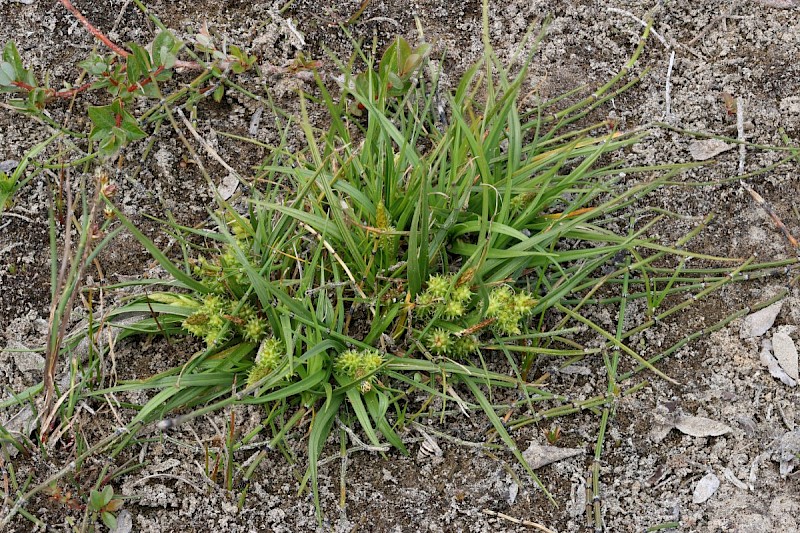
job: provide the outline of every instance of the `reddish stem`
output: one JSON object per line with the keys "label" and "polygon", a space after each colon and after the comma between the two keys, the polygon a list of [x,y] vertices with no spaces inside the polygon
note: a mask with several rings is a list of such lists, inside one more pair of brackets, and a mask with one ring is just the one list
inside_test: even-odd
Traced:
{"label": "reddish stem", "polygon": [[138,87],[143,87],[152,81],[152,78],[160,74],[164,70],[164,66],[162,65],[154,72],[153,72],[151,76],[144,79],[137,83],[131,85],[127,88],[128,92],[133,92]]}
{"label": "reddish stem", "polygon": [[[70,98],[77,94],[86,90],[92,86],[90,82],[76,88],[62,91],[55,91],[54,89],[50,88],[45,89],[48,99],[55,98]],[[26,83],[18,81],[13,81],[12,85],[28,91],[32,91],[37,88]]]}
{"label": "reddish stem", "polygon": [[13,85],[20,88],[24,89],[28,91],[31,91],[36,88],[23,82],[17,81],[13,81],[12,84]]}
{"label": "reddish stem", "polygon": [[[90,33],[106,45],[110,49],[119,56],[126,59],[131,53],[113,42],[103,33],[91,24],[81,12],[73,6],[70,0],[58,0],[61,4],[77,18]],[[174,66],[178,68],[184,68],[194,70],[204,70],[205,66],[193,61],[189,61],[177,60]],[[227,60],[220,65],[223,68],[227,68],[227,65],[235,61]]]}
{"label": "reddish stem", "polygon": [[77,94],[86,90],[91,87],[92,83],[86,83],[78,87],[67,90],[55,92],[52,93],[51,96],[61,98],[70,98]]}
{"label": "reddish stem", "polygon": [[90,23],[82,14],[78,9],[73,6],[70,0],[59,0],[60,3],[78,19],[91,34],[97,38],[118,55],[124,58],[126,58],[130,53],[114,43],[104,34]]}
{"label": "reddish stem", "polygon": [[[110,49],[119,56],[126,59],[131,53],[113,42],[102,32],[91,24],[81,12],[73,6],[70,0],[59,0],[60,3],[78,19],[89,32],[103,43]],[[202,70],[205,68],[196,62],[177,60],[175,66],[181,68],[186,68],[194,70]]]}

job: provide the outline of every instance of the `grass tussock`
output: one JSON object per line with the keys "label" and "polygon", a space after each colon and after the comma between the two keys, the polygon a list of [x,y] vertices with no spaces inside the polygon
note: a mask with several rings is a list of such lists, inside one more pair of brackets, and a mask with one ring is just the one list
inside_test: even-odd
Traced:
{"label": "grass tussock", "polygon": [[[210,460],[209,476],[245,497],[249,481],[265,452],[258,452],[239,480],[233,453],[265,434],[271,448],[283,449],[287,434],[302,427],[308,439],[307,476],[319,511],[318,472],[322,451],[338,420],[343,440],[360,432],[360,449],[408,452],[403,431],[420,417],[435,416],[434,406],[456,405],[464,412],[481,411],[492,424],[486,447],[498,439],[542,489],[546,490],[521,453],[513,434],[525,426],[584,410],[598,414],[597,466],[614,400],[647,384],[625,382],[642,369],[671,380],[656,364],[688,341],[732,321],[738,313],[657,353],[640,354],[628,340],[741,275],[768,266],[689,253],[684,247],[709,221],[703,221],[680,241],[666,245],[649,236],[650,229],[673,214],[644,208],[640,202],[688,166],[626,167],[624,155],[644,134],[617,131],[609,121],[590,122],[606,102],[638,81],[631,75],[647,34],[618,75],[586,96],[579,89],[551,100],[522,105],[529,59],[512,75],[493,53],[486,34],[484,58],[466,72],[452,91],[442,90],[427,66],[428,46],[396,38],[379,59],[364,55],[340,66],[342,81],[337,87],[316,76],[316,90],[299,95],[301,113],[295,118],[279,112],[284,133],[298,127],[306,137],[303,149],[289,150],[284,142],[257,168],[246,198],[236,207],[220,198],[209,227],[195,230],[164,222],[185,250],[183,261],[173,261],[126,218],[108,193],[99,195],[113,233],[127,228],[147,249],[173,279],[139,282],[149,290],[90,323],[81,334],[52,340],[61,354],[113,327],[121,328],[120,339],[131,335],[200,338],[204,347],[183,365],[151,377],[96,387],[106,345],[97,344],[58,412],[57,422],[68,425],[76,403],[139,390],[153,391],[145,405],[126,405],[136,411],[123,430],[104,444],[116,443],[113,456],[129,445],[142,425],[157,423],[164,430],[211,412],[241,404],[263,406],[266,416],[260,426],[238,439],[232,414],[225,445]],[[532,371],[538,360],[556,358],[569,365],[584,357],[602,358],[608,385],[587,401],[570,401]],[[163,64],[146,89],[160,100],[160,118],[178,127],[160,85],[169,78]],[[78,289],[79,260],[64,278],[66,293],[53,295],[62,317]],[[594,322],[588,308],[609,305],[619,317],[617,327],[609,331]],[[647,314],[633,329],[623,329],[628,303],[634,298],[646,301]],[[96,153],[102,156],[135,139],[111,128]],[[94,511],[105,518],[114,495],[97,484]],[[88,252],[89,218],[85,218],[77,259],[95,259],[98,248]],[[723,261],[723,269],[692,269],[686,263],[692,258]],[[310,122],[308,108],[326,109],[324,124]],[[173,64],[181,43],[162,37]],[[136,49],[140,72],[150,68],[146,49]],[[42,386],[17,395],[17,403],[28,401]],[[625,234],[617,232],[620,220],[636,220]],[[191,244],[190,234],[212,244],[201,249]],[[678,258],[678,268],[663,269],[665,258]],[[4,432],[18,450],[29,448]],[[694,295],[676,304],[670,295]],[[427,398],[421,405],[410,400],[421,393]],[[115,325],[121,317],[143,317]],[[233,83],[216,86],[244,91]],[[557,407],[538,408],[545,399]]]}

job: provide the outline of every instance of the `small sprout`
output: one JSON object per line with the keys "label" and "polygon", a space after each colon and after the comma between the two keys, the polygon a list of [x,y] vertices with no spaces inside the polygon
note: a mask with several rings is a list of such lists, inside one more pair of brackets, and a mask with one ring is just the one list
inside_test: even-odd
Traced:
{"label": "small sprout", "polygon": [[561,428],[557,426],[545,432],[545,436],[547,441],[550,445],[555,445],[560,438],[561,434]]}
{"label": "small sprout", "polygon": [[125,108],[121,99],[117,99],[112,104],[104,106],[89,106],[88,114],[93,126],[89,136],[89,140],[98,141],[100,150],[105,154],[109,155],[115,152],[125,144],[129,142],[144,138],[148,135],[140,128],[137,120]]}
{"label": "small sprout", "polygon": [[153,65],[160,66],[169,69],[173,67],[177,59],[176,55],[183,44],[176,40],[172,34],[168,31],[162,31],[156,37],[152,45],[152,61]]}
{"label": "small sprout", "polygon": [[308,59],[302,53],[298,53],[298,55],[292,60],[284,64],[283,68],[284,71],[296,74],[301,71],[314,70],[320,68],[322,64],[320,61]]}
{"label": "small sprout", "polygon": [[207,23],[206,21],[201,27],[199,31],[195,36],[195,41],[197,45],[197,49],[204,52],[209,52],[215,48],[213,38],[210,34]]}
{"label": "small sprout", "polygon": [[402,96],[412,87],[411,77],[419,68],[430,49],[430,44],[423,43],[412,49],[406,40],[398,36],[387,48],[382,57],[379,66],[378,73],[385,85],[387,93],[392,96]]}
{"label": "small sprout", "polygon": [[91,491],[89,501],[89,509],[94,513],[99,514],[102,521],[109,529],[116,529],[117,521],[116,517],[113,513],[117,511],[121,508],[123,501],[120,499],[115,499],[113,489],[110,485],[106,485],[102,491],[94,490]]}
{"label": "small sprout", "polygon": [[233,44],[230,48],[230,56],[224,59],[229,60],[233,60],[231,64],[231,70],[236,74],[240,74],[250,69],[258,59],[255,55],[249,55]]}
{"label": "small sprout", "polygon": [[222,100],[225,94],[225,86],[222,84],[218,84],[212,93],[212,97],[215,102],[220,103]]}

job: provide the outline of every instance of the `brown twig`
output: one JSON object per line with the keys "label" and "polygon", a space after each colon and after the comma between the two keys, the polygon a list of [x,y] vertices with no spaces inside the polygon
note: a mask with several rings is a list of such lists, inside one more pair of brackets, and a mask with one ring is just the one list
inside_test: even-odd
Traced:
{"label": "brown twig", "polygon": [[736,10],[740,7],[740,1],[734,1],[730,6],[727,12],[720,15],[715,18],[708,24],[692,39],[686,43],[686,47],[692,47],[719,23],[724,23],[727,18],[734,18]]}
{"label": "brown twig", "polygon": [[112,41],[102,32],[92,25],[78,9],[74,7],[70,0],[59,0],[60,3],[78,19],[89,32],[98,39],[116,54],[126,59],[131,53],[117,45]]}
{"label": "brown twig", "polygon": [[[764,198],[741,178],[740,184],[762,210],[770,217],[778,229],[780,229],[786,239],[792,247],[797,251],[799,243],[800,244],[780,218],[775,212],[772,207]],[[744,174],[746,148],[744,132],[744,101],[740,96],[736,102],[737,123],[738,137],[741,142],[740,147],[739,175]]]}
{"label": "brown twig", "polygon": [[515,524],[529,527],[545,533],[554,533],[552,530],[541,524],[522,519],[518,519],[503,513],[487,509],[483,509],[483,513],[487,515],[499,518]]}
{"label": "brown twig", "polygon": [[771,205],[757,192],[745,182],[742,179],[741,185],[749,194],[759,207],[770,217],[777,228],[780,229],[786,239],[793,248],[797,249],[800,244],[780,218],[774,211]]}

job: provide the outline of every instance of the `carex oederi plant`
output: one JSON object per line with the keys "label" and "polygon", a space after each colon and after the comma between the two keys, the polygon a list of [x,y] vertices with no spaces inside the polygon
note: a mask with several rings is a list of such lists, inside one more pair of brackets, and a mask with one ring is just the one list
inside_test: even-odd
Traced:
{"label": "carex oederi plant", "polygon": [[[648,31],[618,75],[594,90],[579,88],[550,100],[522,99],[531,57],[504,66],[490,47],[484,2],[484,56],[450,89],[441,88],[428,60],[429,46],[395,38],[378,58],[359,52],[346,64],[333,57],[341,76],[317,77],[316,91],[299,94],[300,116],[279,113],[284,140],[257,169],[246,197],[235,206],[220,198],[207,227],[200,230],[169,224],[172,234],[202,237],[204,248],[182,239],[186,260],[175,263],[147,238],[107,199],[118,220],[152,253],[171,279],[146,282],[150,290],[125,302],[103,318],[106,325],[128,316],[125,335],[195,336],[204,347],[183,365],[155,376],[84,393],[87,397],[145,389],[157,391],[128,424],[130,432],[157,420],[163,430],[233,404],[258,404],[267,409],[264,422],[230,447],[230,455],[264,431],[278,448],[291,431],[307,424],[308,472],[318,509],[318,470],[322,449],[337,422],[343,438],[364,438],[362,449],[407,451],[403,431],[416,418],[450,402],[464,412],[483,411],[494,434],[542,488],[511,433],[531,423],[585,409],[599,413],[626,390],[621,382],[643,368],[670,379],[652,364],[672,352],[668,349],[647,360],[625,342],[635,333],[683,308],[664,297],[684,290],[701,297],[733,279],[745,265],[725,269],[664,272],[657,262],[667,256],[700,257],[681,248],[703,225],[672,245],[657,242],[647,231],[670,213],[652,213],[649,222],[622,235],[610,229],[642,208],[638,203],[686,166],[626,167],[623,155],[644,133],[616,131],[613,121],[595,120],[608,100],[627,90],[640,79],[632,74]],[[610,384],[594,398],[576,403],[532,379],[532,367],[539,358],[574,359],[602,354]],[[607,302],[624,315],[627,298],[646,298],[649,316],[634,330],[604,331],[584,310]],[[293,127],[304,132],[305,146],[291,151],[284,139]],[[324,124],[310,122],[308,108],[325,109]],[[628,357],[634,371],[618,374],[619,357]],[[563,403],[563,407],[536,411],[543,399]],[[245,486],[265,452],[245,468]],[[519,418],[499,399],[514,396]],[[428,398],[421,406],[411,400],[420,392]],[[586,334],[600,340],[587,349]],[[230,468],[225,475],[227,488],[233,484]]]}

